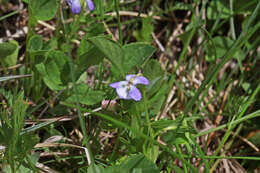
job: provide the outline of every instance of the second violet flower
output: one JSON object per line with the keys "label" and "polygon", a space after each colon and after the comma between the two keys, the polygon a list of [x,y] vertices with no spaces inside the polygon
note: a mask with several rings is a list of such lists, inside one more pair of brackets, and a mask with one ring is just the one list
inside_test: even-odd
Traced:
{"label": "second violet flower", "polygon": [[[73,13],[76,14],[80,13],[81,9],[81,7],[80,0],[66,0],[69,5],[71,6],[72,10]],[[90,11],[93,11],[94,9],[94,2],[93,4],[92,0],[86,0],[86,2]]]}
{"label": "second violet flower", "polygon": [[112,82],[109,86],[116,89],[117,94],[119,97],[119,98],[128,100],[132,99],[136,101],[140,101],[142,97],[141,93],[136,86],[138,84],[148,85],[149,83],[148,79],[143,76],[139,74],[135,75],[136,74],[129,74],[131,75],[126,75],[126,79],[125,81],[121,81],[113,83]]}

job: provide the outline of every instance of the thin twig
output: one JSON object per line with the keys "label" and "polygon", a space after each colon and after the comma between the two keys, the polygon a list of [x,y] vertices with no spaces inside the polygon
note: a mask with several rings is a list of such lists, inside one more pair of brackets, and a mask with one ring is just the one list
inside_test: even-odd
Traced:
{"label": "thin twig", "polygon": [[[137,17],[137,16],[145,18],[147,17],[151,17],[156,20],[168,20],[170,19],[159,17],[161,16],[150,16],[146,14],[142,13],[141,12],[140,16],[138,12],[128,11],[119,11],[119,15],[122,16],[132,16]],[[105,15],[112,16],[116,16],[116,12],[108,12],[110,13],[106,13]]]}
{"label": "thin twig", "polygon": [[107,32],[107,33],[111,35],[113,40],[116,41],[117,41],[117,40],[113,34],[110,30],[106,23],[104,21],[103,23],[105,28]]}
{"label": "thin twig", "polygon": [[[75,115],[73,116],[62,116],[54,118],[38,119],[34,121],[30,120],[26,120],[25,124],[34,124],[38,122],[54,121],[58,121],[61,122],[66,121],[70,121],[77,118],[79,116]],[[93,112],[97,112],[103,109],[100,107],[99,107],[95,109],[91,112],[84,113],[84,116],[86,116],[92,113]]]}
{"label": "thin twig", "polygon": [[155,32],[152,32],[152,36],[158,46],[162,52],[165,52],[165,48],[164,47],[154,33]]}
{"label": "thin twig", "polygon": [[[43,26],[44,26],[49,29],[53,31],[57,30],[56,29],[55,27],[43,21],[39,20],[38,19],[38,23]],[[74,39],[70,41],[78,45],[80,44],[80,41],[78,40]],[[61,30],[60,33],[63,33]]]}
{"label": "thin twig", "polygon": [[[233,136],[238,138],[247,144],[253,149],[257,152],[259,152],[260,151],[258,147],[251,142],[245,138],[239,135],[234,133],[235,132],[231,132],[231,133]],[[226,130],[224,129],[221,130],[226,132]]]}
{"label": "thin twig", "polygon": [[[18,68],[22,66],[22,64],[18,64],[7,68],[7,70],[17,69]],[[3,71],[5,69],[1,68],[0,67],[0,71]]]}

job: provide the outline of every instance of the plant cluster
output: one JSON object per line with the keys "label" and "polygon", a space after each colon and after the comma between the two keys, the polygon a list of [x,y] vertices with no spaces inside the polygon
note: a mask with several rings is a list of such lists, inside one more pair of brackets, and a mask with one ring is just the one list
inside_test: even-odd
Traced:
{"label": "plant cluster", "polygon": [[142,173],[177,172],[260,172],[259,152],[260,142],[260,106],[259,102],[260,78],[260,2],[256,0],[186,0],[182,1],[176,0],[26,0],[16,1],[0,0],[0,79],[0,172],[14,173],[35,172]]}

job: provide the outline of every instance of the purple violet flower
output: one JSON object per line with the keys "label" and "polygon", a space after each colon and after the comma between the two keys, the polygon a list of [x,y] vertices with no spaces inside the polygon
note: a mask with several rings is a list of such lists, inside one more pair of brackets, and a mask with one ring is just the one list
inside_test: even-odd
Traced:
{"label": "purple violet flower", "polygon": [[92,0],[86,0],[86,1],[88,5],[89,10],[92,11],[94,10],[94,2],[93,4]]}
{"label": "purple violet flower", "polygon": [[81,7],[80,0],[67,0],[67,3],[71,6],[72,10],[73,13],[76,14],[80,13],[81,9]]}
{"label": "purple violet flower", "polygon": [[149,83],[148,79],[143,76],[140,74],[134,75],[136,74],[129,74],[131,75],[126,75],[126,81],[121,81],[113,83],[112,82],[109,86],[116,89],[117,95],[118,93],[119,98],[128,100],[132,99],[136,101],[140,101],[142,97],[141,93],[135,85],[139,84],[148,85]]}
{"label": "purple violet flower", "polygon": [[[79,14],[81,10],[81,7],[80,0],[66,0],[69,5],[71,6],[72,10],[73,13],[75,14]],[[86,2],[88,5],[89,10],[92,11],[94,10],[94,2],[93,4],[92,0],[86,0]]]}

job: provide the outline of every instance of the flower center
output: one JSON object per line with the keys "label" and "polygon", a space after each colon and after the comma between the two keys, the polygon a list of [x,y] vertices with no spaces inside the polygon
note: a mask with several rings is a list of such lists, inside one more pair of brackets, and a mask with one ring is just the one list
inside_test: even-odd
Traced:
{"label": "flower center", "polygon": [[133,85],[133,81],[139,76],[142,76],[141,72],[140,74],[139,72],[136,76],[132,77],[129,81],[128,86]]}

